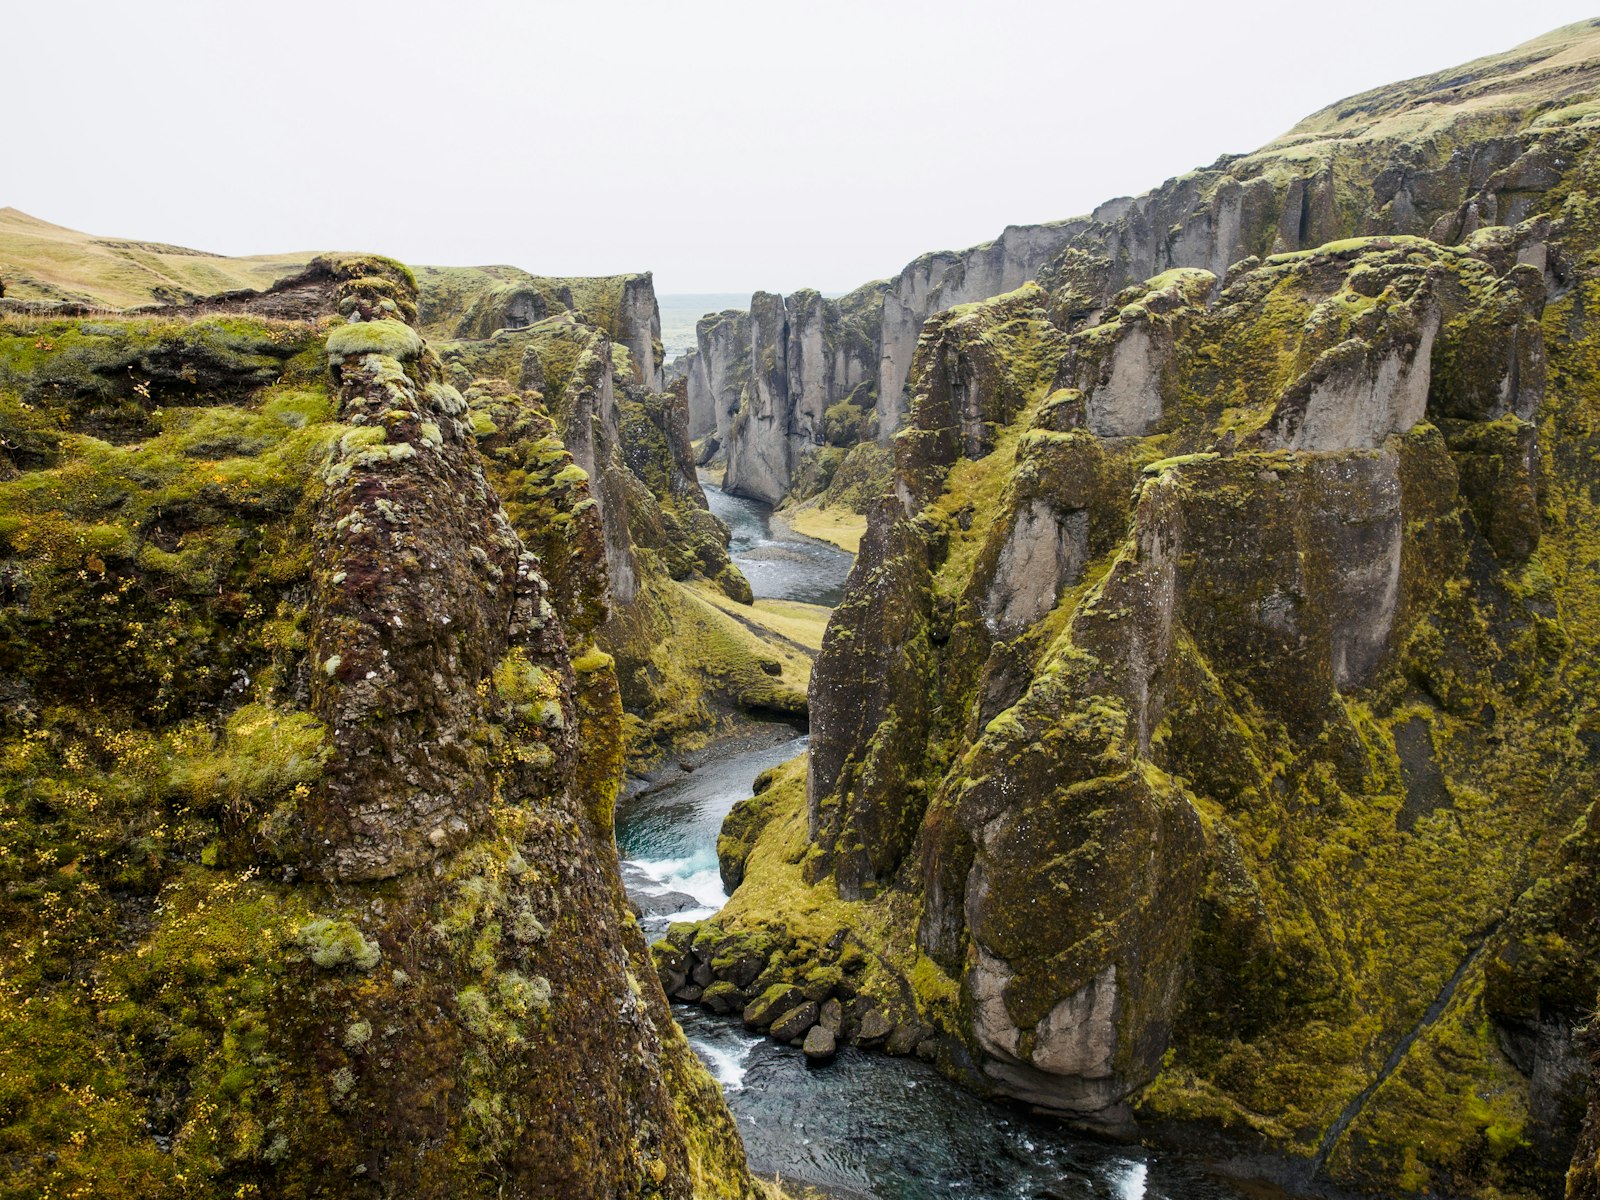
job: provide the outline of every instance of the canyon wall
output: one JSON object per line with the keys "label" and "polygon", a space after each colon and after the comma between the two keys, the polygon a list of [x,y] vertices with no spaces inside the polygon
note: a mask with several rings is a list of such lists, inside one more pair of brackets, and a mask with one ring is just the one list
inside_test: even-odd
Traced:
{"label": "canyon wall", "polygon": [[698,347],[685,358],[691,437],[710,439],[703,457],[719,456],[726,462],[725,489],[775,504],[788,493],[793,478],[807,460],[828,446],[847,447],[869,436],[873,410],[876,345],[875,324],[879,285],[871,285],[840,299],[829,299],[807,289],[785,298],[764,291],[753,296],[750,310],[708,315],[697,326]]}
{"label": "canyon wall", "polygon": [[[1600,181],[1600,23],[1588,22],[1482,63],[1353,99],[1311,119],[1268,156],[1166,185],[1179,208],[1119,201],[1029,285],[928,319],[916,348],[891,488],[879,500],[812,681],[810,758],[767,777],[726,822],[719,850],[733,898],[714,921],[676,930],[657,955],[665,987],[765,1025],[794,996],[833,1005],[840,1037],[928,1058],[971,1085],[1118,1132],[1184,1146],[1296,1188],[1531,1197],[1560,1191],[1583,1115],[1587,1060],[1575,1037],[1596,1004],[1593,805],[1600,773],[1592,668],[1600,631],[1594,348]],[[1574,1194],[1593,1194],[1593,1117],[1572,1172]],[[1305,163],[1337,167],[1320,194]],[[1306,161],[1279,175],[1291,141]]]}
{"label": "canyon wall", "polygon": [[[465,393],[499,405],[504,398],[532,393],[546,408],[554,427],[530,442],[531,429],[512,438],[515,445],[565,448],[588,480],[608,569],[597,642],[614,660],[627,719],[627,753],[635,767],[748,714],[794,717],[806,712],[805,677],[779,665],[791,656],[764,644],[763,637],[700,593],[702,586],[741,605],[751,602],[750,586],[729,559],[727,530],[711,515],[697,478],[689,438],[689,410],[684,382],[664,391],[651,389],[631,347],[659,325],[650,277],[640,276],[564,281],[562,296],[573,302],[525,325],[499,326],[488,336],[459,337],[438,343],[451,380]],[[432,315],[442,325],[479,334],[484,327],[459,315],[484,310],[483,291],[436,292]],[[491,453],[491,478],[512,505],[526,487],[515,457],[500,471],[501,452]],[[495,417],[484,429],[485,445],[498,446],[508,432]]]}
{"label": "canyon wall", "polygon": [[[1226,156],[1136,197],[1110,200],[1088,215],[1055,223],[1009,227],[993,242],[961,251],[923,255],[891,280],[852,292],[859,327],[876,345],[866,379],[839,380],[827,402],[836,403],[862,382],[874,389],[875,437],[888,440],[902,425],[911,396],[906,384],[918,339],[928,317],[951,307],[1001,294],[1037,278],[1058,295],[1063,319],[1091,316],[1122,288],[1175,267],[1197,267],[1223,279],[1234,264],[1357,236],[1410,233],[1453,245],[1484,225],[1515,224],[1533,213],[1563,165],[1529,150],[1528,125],[1541,117],[1537,106],[1583,95],[1588,80],[1584,51],[1567,40],[1529,43],[1522,58],[1499,56],[1346,99],[1319,112],[1255,153]],[[770,413],[752,393],[752,419],[718,428],[723,453],[775,463],[773,429],[799,431],[806,423],[789,408]],[[794,472],[788,478],[767,468],[751,472],[729,489],[764,500],[787,494]],[[743,403],[743,378],[722,373],[701,347],[707,386],[730,408]],[[744,361],[753,343],[742,342],[737,355],[723,350],[716,362]]]}
{"label": "canyon wall", "polygon": [[[0,694],[3,986],[0,990],[0,1195],[754,1196],[738,1137],[718,1092],[672,1020],[621,888],[610,828],[623,760],[623,717],[613,660],[593,644],[609,596],[604,508],[534,392],[462,394],[419,331],[413,276],[388,259],[322,258],[280,288],[146,317],[9,314],[0,325]],[[574,400],[567,422],[605,423],[603,385]]]}

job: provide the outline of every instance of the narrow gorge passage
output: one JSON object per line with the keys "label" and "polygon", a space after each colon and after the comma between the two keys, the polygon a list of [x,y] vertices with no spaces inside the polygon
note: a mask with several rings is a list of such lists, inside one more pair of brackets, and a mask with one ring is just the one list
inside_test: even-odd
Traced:
{"label": "narrow gorge passage", "polygon": [[[810,1068],[800,1050],[752,1032],[735,1016],[718,1016],[695,1005],[674,1004],[674,1015],[722,1087],[745,1142],[751,1166],[762,1174],[823,1188],[828,1194],[877,1200],[929,1200],[950,1195],[992,1200],[1047,1198],[1094,1200],[1233,1200],[1238,1194],[1170,1157],[1156,1158],[1143,1149],[1113,1147],[1071,1135],[1054,1121],[983,1101],[940,1075],[927,1063],[844,1047],[831,1065]],[[635,789],[619,806],[616,833],[624,880],[649,940],[658,940],[672,921],[708,918],[726,901],[715,854],[718,831],[730,808],[751,793],[755,776],[806,751],[809,739],[790,725],[776,722],[718,741],[658,778]],[[759,597],[835,605],[854,558],[830,545],[790,533],[768,507],[702,482],[712,509],[732,530],[731,555]]]}

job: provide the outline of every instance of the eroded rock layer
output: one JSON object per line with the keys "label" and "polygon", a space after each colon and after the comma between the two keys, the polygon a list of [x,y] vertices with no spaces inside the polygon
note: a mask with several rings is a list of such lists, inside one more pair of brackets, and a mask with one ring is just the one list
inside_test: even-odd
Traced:
{"label": "eroded rock layer", "polygon": [[[1060,320],[1082,319],[1098,311],[1122,288],[1174,268],[1203,268],[1221,280],[1232,265],[1356,236],[1414,234],[1453,245],[1483,226],[1516,224],[1543,208],[1541,199],[1569,165],[1552,153],[1544,136],[1593,96],[1597,83],[1596,30],[1587,24],[1571,26],[1501,55],[1346,99],[1306,119],[1283,137],[1249,155],[1228,155],[1135,198],[1118,198],[1081,217],[1050,224],[1008,227],[997,240],[967,250],[923,255],[894,277],[832,301],[870,348],[857,355],[863,366],[834,374],[824,407],[871,396],[871,419],[855,438],[890,438],[906,418],[915,389],[908,386],[918,339],[928,318],[954,306],[995,296],[1036,278],[1052,291]],[[776,471],[773,434],[804,427],[804,419],[750,404],[750,419],[715,427],[730,467],[730,489],[768,501],[790,493],[795,472]],[[693,398],[695,370],[730,418],[740,411],[754,345],[751,314],[722,314],[690,363]],[[764,465],[740,477],[730,465],[742,455]]]}

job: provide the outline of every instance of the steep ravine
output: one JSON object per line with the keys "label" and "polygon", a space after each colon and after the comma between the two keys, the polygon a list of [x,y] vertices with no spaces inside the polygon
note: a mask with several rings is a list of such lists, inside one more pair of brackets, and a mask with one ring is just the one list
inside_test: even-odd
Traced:
{"label": "steep ravine", "polygon": [[[1179,1157],[1114,1146],[1073,1135],[1055,1121],[978,1099],[914,1056],[894,1058],[846,1047],[831,1064],[810,1067],[801,1051],[749,1030],[736,1014],[719,1016],[693,1006],[679,1004],[674,1010],[692,1045],[722,1085],[754,1171],[832,1194],[886,1200],[926,1200],[958,1194],[976,1200],[1234,1200],[1239,1194]],[[727,813],[749,794],[755,778],[805,752],[809,739],[787,724],[751,729],[690,756],[618,803],[617,838],[624,876],[648,937],[659,940],[671,922],[710,917],[727,899],[718,871],[716,839]],[[819,603],[836,602],[850,558],[830,547],[774,529],[770,511],[706,485],[712,508],[732,529],[732,555],[758,594]]]}
{"label": "steep ravine", "polygon": [[[1308,1191],[1503,1200],[1600,1197],[1600,1093],[1592,1019],[1600,973],[1600,21],[1585,21],[1500,55],[1336,103],[1274,142],[1060,224],[1025,227],[840,297],[767,294],[701,322],[697,355],[668,374],[650,276],[556,279],[502,267],[420,269],[369,255],[305,256],[267,291],[204,292],[177,248],[155,249],[114,302],[26,273],[0,325],[0,1197],[740,1197],[766,1192],[745,1164],[859,1195],[1227,1196],[1186,1162]],[[57,248],[69,232],[0,211],[0,236]],[[784,532],[790,527],[861,535],[859,559]],[[1062,1132],[1068,1125],[1160,1149],[1122,1152]],[[220,279],[260,284],[268,262],[234,260]],[[815,495],[835,513],[765,506]]]}

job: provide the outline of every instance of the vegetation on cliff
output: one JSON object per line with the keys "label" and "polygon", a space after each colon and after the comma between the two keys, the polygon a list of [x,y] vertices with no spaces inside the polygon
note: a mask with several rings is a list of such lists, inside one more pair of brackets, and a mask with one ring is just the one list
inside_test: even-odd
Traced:
{"label": "vegetation on cliff", "polygon": [[[750,587],[728,557],[726,529],[710,513],[698,482],[687,435],[684,383],[660,393],[645,387],[623,330],[616,337],[565,310],[520,328],[499,328],[489,337],[442,342],[441,357],[472,403],[494,486],[506,497],[544,489],[572,468],[587,477],[594,510],[585,516],[609,563],[609,594],[591,597],[605,616],[596,636],[614,660],[627,716],[627,755],[634,764],[699,743],[742,716],[803,716],[814,645],[785,635],[750,609]],[[435,300],[437,319],[445,320],[443,302]],[[533,441],[517,430],[539,430]]]}
{"label": "vegetation on cliff", "polygon": [[[0,1194],[11,1196],[573,1195],[752,1195],[737,1135],[711,1081],[672,1022],[617,879],[609,820],[622,766],[624,724],[611,660],[592,647],[605,568],[586,478],[549,439],[539,408],[488,394],[471,406],[406,320],[416,301],[409,271],[387,260],[345,258],[329,267],[340,309],[306,322],[257,317],[264,296],[197,318],[8,317],[0,325],[0,535],[6,603],[0,617],[0,1105]],[[523,445],[532,464],[501,503],[476,445]]]}
{"label": "vegetation on cliff", "polygon": [[[676,933],[657,957],[668,988],[726,1008],[753,1004],[854,954],[866,960],[827,987],[861,1041],[897,1040],[978,1086],[1086,1120],[1184,1143],[1284,1155],[1294,1176],[1368,1191],[1533,1196],[1559,1189],[1581,1111],[1585,1067],[1571,1040],[1595,1004],[1592,856],[1595,612],[1592,300],[1595,120],[1574,98],[1593,88],[1593,30],[1586,25],[1484,65],[1458,106],[1434,104],[1444,76],[1363,99],[1354,111],[1265,151],[1259,176],[1242,160],[1181,183],[1202,216],[1172,235],[1161,273],[1129,287],[1137,210],[1115,217],[1122,257],[1074,246],[1036,286],[934,316],[918,344],[906,426],[893,440],[895,489],[873,507],[858,564],[813,676],[811,758],[735,811],[723,833],[724,870],[739,886],[716,921]],[[1280,200],[1298,187],[1308,217],[1281,246]],[[1211,238],[1225,210],[1245,214],[1243,249]],[[1374,207],[1354,197],[1398,180],[1411,198]],[[1181,250],[1199,237],[1233,261]]]}

